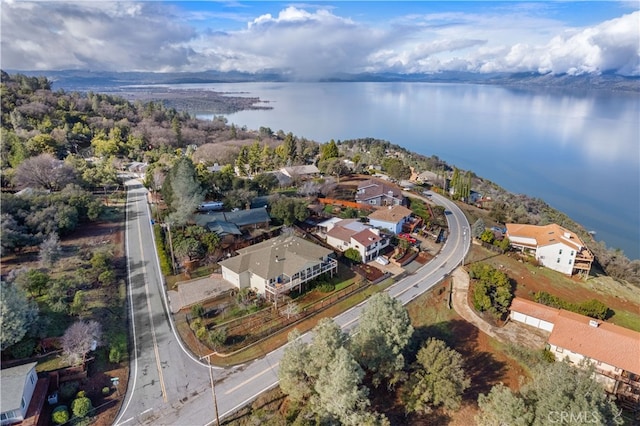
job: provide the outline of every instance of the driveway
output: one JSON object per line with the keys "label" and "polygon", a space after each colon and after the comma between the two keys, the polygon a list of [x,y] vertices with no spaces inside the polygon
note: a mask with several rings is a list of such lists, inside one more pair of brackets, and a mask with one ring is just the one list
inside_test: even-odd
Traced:
{"label": "driveway", "polygon": [[170,310],[174,314],[180,311],[180,310],[216,297],[234,288],[231,284],[222,279],[221,274],[213,274],[209,276],[180,283],[177,291],[171,290],[167,292],[169,298]]}
{"label": "driveway", "polygon": [[456,312],[466,320],[476,326],[479,330],[503,343],[514,344],[532,349],[543,349],[545,346],[550,333],[515,322],[510,321],[502,327],[497,327],[490,324],[480,317],[476,313],[468,304],[469,277],[468,273],[462,268],[458,267],[452,274],[453,282],[453,306]]}

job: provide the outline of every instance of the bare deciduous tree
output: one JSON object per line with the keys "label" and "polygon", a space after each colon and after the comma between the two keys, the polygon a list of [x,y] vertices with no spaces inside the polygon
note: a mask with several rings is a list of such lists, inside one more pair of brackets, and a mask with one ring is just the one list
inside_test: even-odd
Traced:
{"label": "bare deciduous tree", "polygon": [[280,314],[284,316],[286,315],[287,319],[298,314],[300,312],[300,308],[298,304],[291,302],[289,302],[281,309]]}
{"label": "bare deciduous tree", "polygon": [[35,157],[28,158],[20,164],[16,170],[14,177],[14,183],[19,187],[27,188],[25,187],[41,188],[54,191],[59,190],[75,180],[75,173],[73,169],[62,161],[57,159],[50,154],[42,154]]}
{"label": "bare deciduous tree", "polygon": [[73,365],[78,365],[84,362],[87,353],[92,350],[101,343],[102,333],[102,326],[96,321],[92,320],[90,321],[78,321],[71,325],[65,332],[61,341],[64,354]]}

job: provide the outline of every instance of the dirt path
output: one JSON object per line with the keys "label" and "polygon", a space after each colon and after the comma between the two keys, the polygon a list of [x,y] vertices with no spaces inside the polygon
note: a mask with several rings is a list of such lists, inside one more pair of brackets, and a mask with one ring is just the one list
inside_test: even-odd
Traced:
{"label": "dirt path", "polygon": [[452,300],[455,311],[466,320],[483,332],[503,343],[510,343],[515,344],[533,349],[540,349],[544,348],[548,337],[548,333],[510,321],[502,327],[497,327],[490,324],[477,315],[468,303],[469,278],[468,273],[461,268],[457,268],[452,274],[453,280],[453,295]]}

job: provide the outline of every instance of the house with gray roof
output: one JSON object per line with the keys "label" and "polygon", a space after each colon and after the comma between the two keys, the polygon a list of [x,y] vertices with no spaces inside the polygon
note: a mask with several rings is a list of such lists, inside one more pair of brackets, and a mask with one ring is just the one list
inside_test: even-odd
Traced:
{"label": "house with gray roof", "polygon": [[364,203],[375,206],[380,206],[405,205],[405,198],[402,194],[402,191],[397,187],[374,179],[370,179],[359,184],[357,190],[355,197],[355,202]]}
{"label": "house with gray roof", "polygon": [[196,214],[193,218],[195,223],[212,231],[218,233],[222,236],[231,234],[236,235],[241,235],[243,231],[247,231],[262,228],[268,228],[271,218],[265,207],[259,207],[250,209],[227,212],[211,212],[207,214]]}
{"label": "house with gray roof", "polygon": [[286,293],[295,288],[301,289],[302,285],[325,273],[334,274],[337,270],[337,262],[333,257],[333,251],[296,236],[283,235],[239,250],[235,256],[220,262],[223,279],[240,289],[249,288],[271,300],[275,300],[281,294]]}
{"label": "house with gray roof", "polygon": [[379,230],[356,219],[346,219],[332,218],[317,225],[319,236],[325,239],[326,243],[342,253],[350,248],[356,249],[359,253],[363,262],[367,262],[375,258],[379,255],[381,250],[388,246],[390,242],[388,238],[381,234]]}
{"label": "house with gray roof", "polygon": [[36,386],[38,379],[35,369],[37,362],[34,362],[0,370],[0,425],[8,425],[20,422],[24,420]]}
{"label": "house with gray roof", "polygon": [[309,178],[320,175],[320,170],[314,165],[300,165],[296,166],[290,166],[281,168],[279,171],[290,178],[294,178],[298,177],[303,178]]}

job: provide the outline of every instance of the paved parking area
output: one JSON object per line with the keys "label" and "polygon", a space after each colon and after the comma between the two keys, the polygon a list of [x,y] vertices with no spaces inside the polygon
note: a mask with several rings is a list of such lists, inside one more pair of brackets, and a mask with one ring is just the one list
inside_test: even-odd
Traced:
{"label": "paved parking area", "polygon": [[231,284],[224,280],[220,274],[213,274],[209,276],[191,280],[178,284],[178,291],[172,290],[168,292],[171,313],[176,313],[183,309],[216,297],[225,292],[234,288]]}

